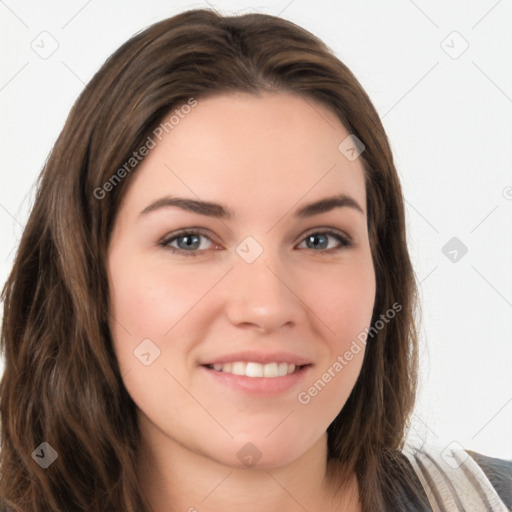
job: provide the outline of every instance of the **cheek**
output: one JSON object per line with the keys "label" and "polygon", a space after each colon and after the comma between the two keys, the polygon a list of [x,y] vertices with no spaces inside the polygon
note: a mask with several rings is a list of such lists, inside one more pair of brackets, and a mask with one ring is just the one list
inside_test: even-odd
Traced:
{"label": "cheek", "polygon": [[[130,395],[142,411],[158,411],[165,417],[172,417],[180,412],[174,409],[173,404],[187,402],[187,397],[182,388],[171,377],[167,371],[170,367],[179,382],[187,383],[185,368],[179,368],[180,374],[174,371],[175,361],[183,359],[182,352],[187,348],[181,343],[167,343],[173,339],[180,339],[185,329],[191,325],[187,323],[194,312],[194,306],[210,285],[199,279],[197,273],[177,271],[170,273],[165,258],[145,259],[137,258],[136,252],[121,248],[116,252],[112,253],[109,262],[111,315],[110,324],[114,347],[125,386]],[[169,396],[173,396],[174,400],[170,403]]]}
{"label": "cheek", "polygon": [[316,270],[314,278],[302,283],[302,292],[307,299],[308,304],[325,327],[325,338],[329,340],[332,346],[342,350],[354,338],[368,327],[371,320],[375,297],[375,278],[371,259],[369,257],[351,263],[350,265],[334,267],[325,266]]}
{"label": "cheek", "polygon": [[[154,258],[138,259],[136,252],[125,249],[111,255],[109,268],[111,285],[110,295],[111,307],[110,327],[115,351],[127,389],[135,400],[145,401],[144,390],[169,390],[169,375],[166,370],[171,369],[181,382],[188,382],[187,365],[176,362],[184,362],[186,353],[190,348],[187,340],[192,336],[202,337],[207,326],[202,318],[201,311],[202,300],[223,274],[224,270],[197,271],[190,265],[176,266],[170,271],[168,256],[159,254]],[[175,391],[179,395],[180,389],[177,385]]]}
{"label": "cheek", "polygon": [[[155,369],[161,361],[163,336],[172,326],[172,316],[168,313],[179,307],[180,301],[178,297],[165,292],[165,283],[160,275],[152,270],[150,265],[137,259],[135,252],[129,248],[118,247],[109,257],[110,301],[110,326],[114,347],[123,375],[128,375],[127,385],[145,370],[151,369],[150,375],[155,376]],[[153,362],[146,368],[144,364],[148,359]]]}
{"label": "cheek", "polygon": [[184,318],[187,314],[208,290],[217,276],[210,276],[210,280],[198,272],[191,272],[183,268],[178,268],[170,273],[164,257],[154,261],[145,261],[143,265],[137,258],[119,258],[112,259],[111,267],[111,294],[112,314],[116,321],[113,326],[117,331],[121,327],[128,331],[134,339],[141,339],[147,337],[161,340],[170,329]]}
{"label": "cheek", "polygon": [[326,352],[321,364],[317,367],[308,384],[298,398],[298,402],[317,414],[327,416],[328,422],[332,421],[344,405],[359,375],[365,352],[365,333],[370,325],[374,305],[376,284],[370,254],[358,260],[352,260],[350,265],[340,266],[336,269],[326,266],[315,272],[314,284],[303,285],[303,293],[315,314],[319,318],[326,348]]}

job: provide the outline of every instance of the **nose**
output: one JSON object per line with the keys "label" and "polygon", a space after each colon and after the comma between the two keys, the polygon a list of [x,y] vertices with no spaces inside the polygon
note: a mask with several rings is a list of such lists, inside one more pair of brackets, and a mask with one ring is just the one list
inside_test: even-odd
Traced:
{"label": "nose", "polygon": [[290,327],[296,325],[304,314],[304,305],[293,285],[293,277],[276,258],[270,258],[264,254],[250,264],[240,258],[235,263],[235,267],[230,273],[230,279],[226,286],[225,307],[227,316],[232,324],[241,327],[251,327],[262,333],[270,333],[285,327]]}

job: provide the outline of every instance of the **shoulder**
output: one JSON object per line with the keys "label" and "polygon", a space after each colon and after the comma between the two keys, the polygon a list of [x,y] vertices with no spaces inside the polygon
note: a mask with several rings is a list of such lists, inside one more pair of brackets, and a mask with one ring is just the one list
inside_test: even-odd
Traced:
{"label": "shoulder", "polygon": [[500,497],[507,507],[512,510],[512,460],[508,460],[490,457],[473,451],[467,450],[467,452],[476,462],[485,474]]}
{"label": "shoulder", "polygon": [[502,459],[493,458],[464,449],[460,444],[454,442],[444,447],[425,443],[421,446],[406,445],[403,450],[420,481],[430,502],[434,509],[442,509],[450,504],[455,510],[484,510],[496,512],[504,512],[512,510],[512,462]]}

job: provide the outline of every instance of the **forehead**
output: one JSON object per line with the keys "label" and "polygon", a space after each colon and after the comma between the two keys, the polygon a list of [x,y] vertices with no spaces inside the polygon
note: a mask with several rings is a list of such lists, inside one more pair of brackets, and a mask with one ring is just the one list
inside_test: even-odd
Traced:
{"label": "forehead", "polygon": [[227,203],[236,213],[254,215],[249,206],[276,213],[300,202],[302,197],[308,202],[324,196],[342,193],[352,195],[363,207],[365,203],[364,173],[361,159],[350,161],[338,148],[350,134],[334,114],[315,100],[288,93],[263,93],[256,95],[233,93],[197,99],[197,105],[173,118],[174,123],[159,131],[161,140],[153,135],[155,146],[143,160],[132,177],[125,199],[127,206],[141,209],[160,195],[171,194]]}

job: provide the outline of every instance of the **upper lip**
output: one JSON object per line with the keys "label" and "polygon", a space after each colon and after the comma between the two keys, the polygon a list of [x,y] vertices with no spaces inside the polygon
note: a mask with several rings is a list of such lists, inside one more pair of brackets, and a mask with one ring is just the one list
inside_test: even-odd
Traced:
{"label": "upper lip", "polygon": [[266,364],[274,362],[278,363],[283,362],[297,366],[302,366],[311,364],[311,359],[288,352],[268,352],[268,353],[249,351],[243,351],[241,352],[233,353],[215,357],[210,359],[205,360],[199,364],[204,365],[223,364],[237,362],[255,362],[261,364]]}

